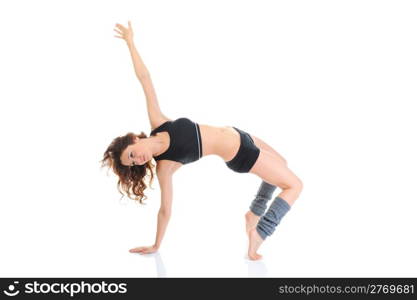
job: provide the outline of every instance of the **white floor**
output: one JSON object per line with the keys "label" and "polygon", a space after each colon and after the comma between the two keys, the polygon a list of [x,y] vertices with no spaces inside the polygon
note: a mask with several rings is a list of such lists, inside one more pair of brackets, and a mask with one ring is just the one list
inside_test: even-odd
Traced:
{"label": "white floor", "polygon": [[[247,241],[244,229],[244,214],[257,188],[259,180],[255,175],[247,174],[234,176],[216,157],[208,157],[179,171],[175,180],[176,187],[173,213],[162,246],[156,254],[143,255],[128,253],[129,248],[153,244],[156,227],[156,212],[158,208],[158,187],[149,194],[150,199],[147,206],[141,207],[125,199],[120,202],[114,188],[113,177],[91,172],[88,168],[68,185],[75,187],[60,195],[60,191],[51,189],[48,194],[40,190],[31,197],[15,198],[12,202],[2,201],[1,224],[3,240],[0,259],[0,276],[47,276],[162,277],[294,277],[310,276],[314,277],[401,276],[415,276],[417,268],[415,257],[417,246],[413,238],[416,222],[414,216],[415,202],[403,200],[392,201],[391,195],[381,190],[371,197],[371,190],[347,190],[340,196],[343,184],[338,187],[336,182],[326,190],[320,191],[319,177],[315,177],[312,171],[306,171],[302,177],[307,178],[303,194],[285,217],[273,235],[266,240],[259,251],[264,257],[260,262],[249,261],[246,257]],[[210,189],[208,183],[198,179],[189,185],[193,176],[220,176],[229,180],[216,181],[216,189]],[[3,192],[12,197],[12,190],[3,188]],[[90,177],[99,178],[91,184],[86,180]]]}

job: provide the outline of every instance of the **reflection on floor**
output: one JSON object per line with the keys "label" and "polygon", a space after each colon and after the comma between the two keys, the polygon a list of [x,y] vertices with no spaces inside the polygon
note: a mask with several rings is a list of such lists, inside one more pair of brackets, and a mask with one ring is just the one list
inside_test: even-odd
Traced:
{"label": "reflection on floor", "polygon": [[[244,260],[247,266],[247,273],[248,277],[264,277],[266,276],[268,272],[265,263],[261,260],[255,261],[249,260],[246,255],[244,259]],[[157,277],[170,277],[170,276],[167,272],[166,268],[161,255],[159,251],[157,251],[157,252],[149,254],[138,254],[145,258],[154,259]]]}

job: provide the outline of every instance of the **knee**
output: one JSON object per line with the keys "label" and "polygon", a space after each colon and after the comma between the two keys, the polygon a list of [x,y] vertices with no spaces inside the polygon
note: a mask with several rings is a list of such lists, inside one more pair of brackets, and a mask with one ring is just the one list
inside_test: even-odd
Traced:
{"label": "knee", "polygon": [[291,181],[286,183],[287,184],[282,184],[278,185],[280,188],[284,189],[288,189],[298,192],[296,193],[300,193],[302,191],[303,187],[303,183],[300,179],[296,178],[292,180]]}
{"label": "knee", "polygon": [[297,191],[298,195],[303,189],[303,182],[297,177],[292,183],[290,187],[292,189],[296,191]]}

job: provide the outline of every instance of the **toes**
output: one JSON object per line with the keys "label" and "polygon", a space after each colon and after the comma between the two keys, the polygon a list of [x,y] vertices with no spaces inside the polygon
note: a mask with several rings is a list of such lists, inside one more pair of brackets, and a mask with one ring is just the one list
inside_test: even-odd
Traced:
{"label": "toes", "polygon": [[256,260],[258,260],[262,258],[262,255],[261,255],[257,253],[255,253],[254,256]]}
{"label": "toes", "polygon": [[248,254],[248,258],[251,260],[258,260],[262,259],[262,255],[255,253],[253,254]]}

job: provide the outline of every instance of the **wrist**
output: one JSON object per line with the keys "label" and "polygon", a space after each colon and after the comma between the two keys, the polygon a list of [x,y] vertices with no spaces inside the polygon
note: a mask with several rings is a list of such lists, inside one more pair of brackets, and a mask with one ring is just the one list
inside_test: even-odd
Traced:
{"label": "wrist", "polygon": [[127,40],[126,39],[126,43],[129,48],[133,47],[134,45],[134,44],[133,40],[129,40],[131,39]]}

